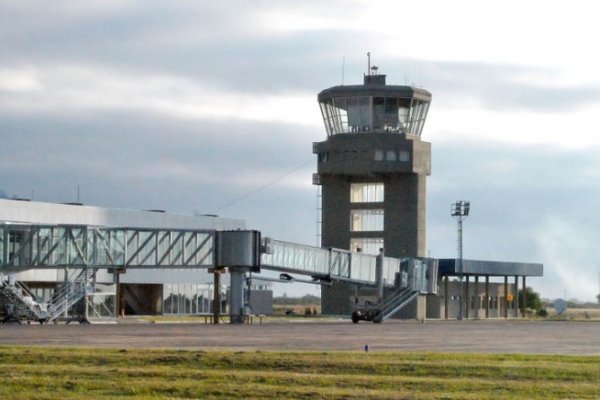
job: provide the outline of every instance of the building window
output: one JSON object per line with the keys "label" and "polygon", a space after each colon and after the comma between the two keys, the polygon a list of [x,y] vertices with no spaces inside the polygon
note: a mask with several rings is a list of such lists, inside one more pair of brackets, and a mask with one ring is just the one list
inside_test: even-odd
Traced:
{"label": "building window", "polygon": [[383,244],[383,238],[352,238],[350,242],[350,251],[357,251],[360,249],[361,252],[368,254],[377,255],[380,253],[380,249],[384,247]]}
{"label": "building window", "polygon": [[350,190],[350,202],[353,203],[378,202],[384,202],[384,183],[352,183]]}
{"label": "building window", "polygon": [[410,160],[410,152],[406,150],[401,150],[399,153],[399,161],[402,162],[409,162]]}
{"label": "building window", "polygon": [[377,161],[383,161],[384,159],[384,152],[381,150],[375,150],[374,156],[374,160]]}
{"label": "building window", "polygon": [[397,161],[397,153],[394,151],[387,151],[386,154],[386,161]]}
{"label": "building window", "polygon": [[359,210],[351,210],[350,214],[351,222],[351,231],[383,231],[384,227],[384,209],[361,209]]}
{"label": "building window", "polygon": [[329,152],[323,152],[318,154],[318,162],[320,163],[324,163],[329,161]]}

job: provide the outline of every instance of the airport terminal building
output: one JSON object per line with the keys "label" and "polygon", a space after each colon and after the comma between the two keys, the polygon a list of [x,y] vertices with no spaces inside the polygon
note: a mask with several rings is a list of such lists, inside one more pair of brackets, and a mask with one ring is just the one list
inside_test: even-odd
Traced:
{"label": "airport terminal building", "polygon": [[[76,204],[54,204],[20,200],[0,199],[0,273],[5,295],[22,302],[33,296],[41,303],[73,288],[94,285],[94,296],[106,295],[98,307],[112,303],[120,314],[209,314],[215,310],[214,302],[219,301],[218,310],[235,304],[232,316],[242,321],[247,306],[252,314],[271,314],[272,292],[267,284],[253,285],[248,274],[263,269],[281,272],[280,279],[321,284],[322,313],[327,315],[352,316],[354,322],[361,320],[380,322],[388,318],[505,318],[525,315],[525,298],[519,298],[519,290],[526,288],[526,277],[542,277],[543,265],[531,263],[454,259],[435,259],[426,257],[426,181],[431,172],[432,144],[421,139],[432,96],[427,90],[410,86],[387,85],[386,76],[378,74],[376,68],[365,75],[363,84],[334,86],[318,94],[327,139],[311,146],[318,165],[312,181],[321,192],[321,247],[314,247],[262,238],[259,232],[246,231],[245,221],[208,215],[180,215],[157,210],[138,211],[102,208]],[[231,241],[219,232],[245,231],[255,236],[248,242]],[[72,276],[69,266],[78,265],[85,279]],[[213,295],[222,284],[228,288],[225,298]],[[96,266],[92,277],[85,271],[93,258]],[[295,274],[310,276],[310,280],[298,280]],[[224,265],[229,273],[218,281]],[[94,253],[91,258],[81,250],[85,247]],[[80,299],[87,295],[81,288]],[[17,281],[26,284],[20,290]]]}
{"label": "airport terminal building", "polygon": [[[97,289],[113,294],[117,297],[119,315],[201,315],[211,313],[213,304],[213,274],[208,273],[207,269],[163,268],[153,269],[129,269],[114,273],[104,270],[98,271],[95,282]],[[18,200],[0,199],[0,226],[14,227],[24,225],[59,226],[65,225],[95,227],[116,228],[196,230],[242,230],[246,228],[246,221],[239,219],[223,218],[211,215],[191,215],[168,213],[161,210],[151,210],[143,211],[105,208],[76,204],[60,204]],[[64,281],[65,269],[30,269],[14,274],[17,281],[24,282],[38,301],[43,302],[51,298],[59,283]],[[254,304],[254,312],[258,314],[271,313],[272,291],[269,284],[261,283],[253,286],[254,296],[250,295],[250,299]],[[12,228],[9,241],[4,243],[8,257],[16,253],[23,239],[16,228]],[[225,274],[222,281],[224,294],[229,283]],[[225,298],[220,308],[225,312],[227,303]]]}

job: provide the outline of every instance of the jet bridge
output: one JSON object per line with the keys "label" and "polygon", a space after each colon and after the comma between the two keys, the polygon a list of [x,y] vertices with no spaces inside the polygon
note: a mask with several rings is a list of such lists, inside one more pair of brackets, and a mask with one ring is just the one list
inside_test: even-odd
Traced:
{"label": "jet bridge", "polygon": [[[215,273],[215,280],[222,273],[228,271],[231,275],[230,312],[232,322],[242,322],[244,315],[244,285],[246,272],[270,270],[309,276],[314,282],[347,281],[362,285],[377,287],[380,299],[383,300],[384,287],[410,288],[411,293],[437,293],[437,263],[426,259],[393,259],[381,254],[377,256],[337,249],[320,248],[264,238],[256,231],[232,231],[165,229],[109,228],[80,225],[44,225],[2,224],[0,228],[0,289],[10,301],[22,308],[30,308],[28,315],[41,322],[53,320],[79,300],[94,293],[95,278],[97,270],[104,269],[117,273],[132,269],[167,269],[171,268],[208,269]],[[53,311],[41,313],[41,304],[30,301],[31,295],[22,284],[18,287],[9,279],[11,273],[33,269],[62,269],[66,271],[81,270],[79,274],[65,273],[66,281],[56,293],[65,298],[53,299],[52,304],[47,304]]]}

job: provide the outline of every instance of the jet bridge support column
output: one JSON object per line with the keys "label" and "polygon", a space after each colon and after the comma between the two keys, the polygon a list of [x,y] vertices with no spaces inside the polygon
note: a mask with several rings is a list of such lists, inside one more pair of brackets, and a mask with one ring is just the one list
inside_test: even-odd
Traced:
{"label": "jet bridge support column", "polygon": [[214,282],[213,289],[214,287],[213,298],[213,304],[212,308],[213,314],[213,324],[219,324],[220,320],[221,304],[221,295],[220,291],[221,287],[221,277],[222,269],[215,268],[212,272],[214,275]]}
{"label": "jet bridge support column", "polygon": [[230,283],[231,287],[230,292],[230,324],[240,324],[244,322],[245,312],[244,292],[245,274],[248,270],[247,268],[230,268]]}
{"label": "jet bridge support column", "polygon": [[245,308],[244,293],[245,273],[249,271],[256,272],[260,272],[261,237],[259,231],[219,231],[216,235],[216,267],[227,267],[230,274],[230,290],[229,297],[230,323],[237,324],[244,322]]}
{"label": "jet bridge support column", "polygon": [[384,254],[384,250],[380,248],[380,252],[376,259],[376,268],[375,272],[376,278],[375,276],[377,287],[377,291],[378,301],[382,301],[384,296],[384,276],[383,272]]}

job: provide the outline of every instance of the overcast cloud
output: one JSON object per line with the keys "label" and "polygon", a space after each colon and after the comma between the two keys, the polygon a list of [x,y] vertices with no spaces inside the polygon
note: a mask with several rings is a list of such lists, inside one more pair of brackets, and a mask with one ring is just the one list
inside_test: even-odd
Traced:
{"label": "overcast cloud", "polygon": [[472,200],[472,214],[465,223],[465,258],[545,263],[545,277],[527,282],[546,297],[573,297],[592,301],[600,290],[597,245],[600,241],[599,178],[600,53],[594,48],[600,29],[595,19],[600,13],[599,5],[576,1],[568,7],[539,2],[509,2],[253,1],[224,2],[68,1],[47,3],[0,0],[0,194],[53,202],[75,201],[79,184],[83,203],[111,207],[209,213],[247,219],[248,226],[278,239],[314,244],[316,239],[316,190],[310,179],[317,166],[311,143],[326,139],[315,95],[332,85],[360,83],[366,69],[366,51],[391,84],[415,84],[433,92],[433,102],[422,138],[433,144],[433,171],[428,184],[428,246],[431,256],[443,258],[456,256],[456,226],[449,214],[450,203],[459,199]]}

